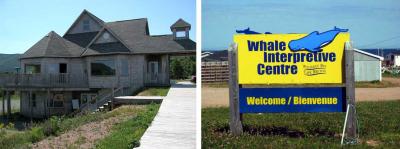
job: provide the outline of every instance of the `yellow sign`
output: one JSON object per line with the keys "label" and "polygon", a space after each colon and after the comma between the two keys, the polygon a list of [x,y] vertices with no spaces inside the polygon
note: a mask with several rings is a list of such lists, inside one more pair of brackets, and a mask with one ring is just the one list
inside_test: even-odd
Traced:
{"label": "yellow sign", "polygon": [[345,42],[349,41],[350,37],[349,33],[339,32],[327,32],[321,33],[315,32],[308,34],[267,34],[245,35],[234,35],[234,41],[238,46],[238,68],[239,84],[304,84],[327,83],[343,83],[343,63]]}

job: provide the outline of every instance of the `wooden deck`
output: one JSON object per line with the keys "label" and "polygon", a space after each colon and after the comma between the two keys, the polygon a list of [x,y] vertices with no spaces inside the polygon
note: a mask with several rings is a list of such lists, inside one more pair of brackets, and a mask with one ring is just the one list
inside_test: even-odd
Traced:
{"label": "wooden deck", "polygon": [[88,88],[88,80],[86,76],[69,74],[65,73],[67,74],[0,74],[0,86],[6,88]]}

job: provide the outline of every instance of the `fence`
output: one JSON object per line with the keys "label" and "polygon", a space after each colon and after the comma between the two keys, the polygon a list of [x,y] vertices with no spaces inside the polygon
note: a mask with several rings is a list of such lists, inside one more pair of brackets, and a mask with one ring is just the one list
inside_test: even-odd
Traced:
{"label": "fence", "polygon": [[229,80],[229,76],[228,61],[219,61],[217,62],[202,62],[201,68],[202,70],[202,83],[209,83],[224,82],[228,82]]}

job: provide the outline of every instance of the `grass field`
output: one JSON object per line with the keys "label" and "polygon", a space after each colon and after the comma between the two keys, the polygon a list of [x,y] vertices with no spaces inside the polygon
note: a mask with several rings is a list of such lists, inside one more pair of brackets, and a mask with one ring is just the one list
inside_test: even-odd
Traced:
{"label": "grass field", "polygon": [[[295,113],[265,114],[243,114],[244,134],[240,136],[232,136],[229,132],[229,108],[206,108],[202,110],[202,148],[341,148],[340,142],[345,113]],[[360,148],[374,147],[385,148],[398,148],[400,145],[400,100],[396,101],[374,102],[363,102],[357,103],[357,107],[359,126],[359,144],[345,147]]]}
{"label": "grass field", "polygon": [[143,91],[142,91],[135,95],[140,96],[165,96],[167,95],[170,88],[171,87],[151,87],[143,89]]}
{"label": "grass field", "polygon": [[382,77],[387,77],[400,78],[400,74],[392,74],[388,72],[386,72],[382,74]]}
{"label": "grass field", "polygon": [[383,81],[372,81],[356,82],[355,84],[357,89],[358,88],[381,88],[392,87],[396,87],[400,85],[393,83],[389,81],[381,80]]}

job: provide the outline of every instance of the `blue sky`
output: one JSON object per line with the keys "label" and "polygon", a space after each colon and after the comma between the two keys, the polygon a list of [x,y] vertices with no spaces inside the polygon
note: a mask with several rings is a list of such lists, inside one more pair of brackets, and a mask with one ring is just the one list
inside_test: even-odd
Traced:
{"label": "blue sky", "polygon": [[351,1],[347,0],[303,0],[299,1],[285,0],[249,0],[245,1],[219,0],[202,0],[202,50],[217,50],[226,49],[233,39],[232,39],[236,29],[244,29],[248,27],[255,31],[262,32],[268,31],[274,33],[309,33],[313,31],[324,31],[332,29],[335,26],[349,29],[353,43],[356,48],[400,48],[400,1],[396,0],[381,0],[377,1],[359,0],[355,0]]}
{"label": "blue sky", "polygon": [[131,19],[140,18],[148,18],[149,24],[150,34],[154,35],[165,34],[171,34],[170,27],[174,22],[181,18],[192,25],[190,32],[190,38],[195,41],[196,33],[195,31],[196,27],[196,11],[195,0],[170,0],[166,1],[162,0],[77,0],[31,0],[0,0],[0,53],[23,53],[48,33],[53,30],[62,36],[83,10],[86,9],[90,12],[106,22]]}

